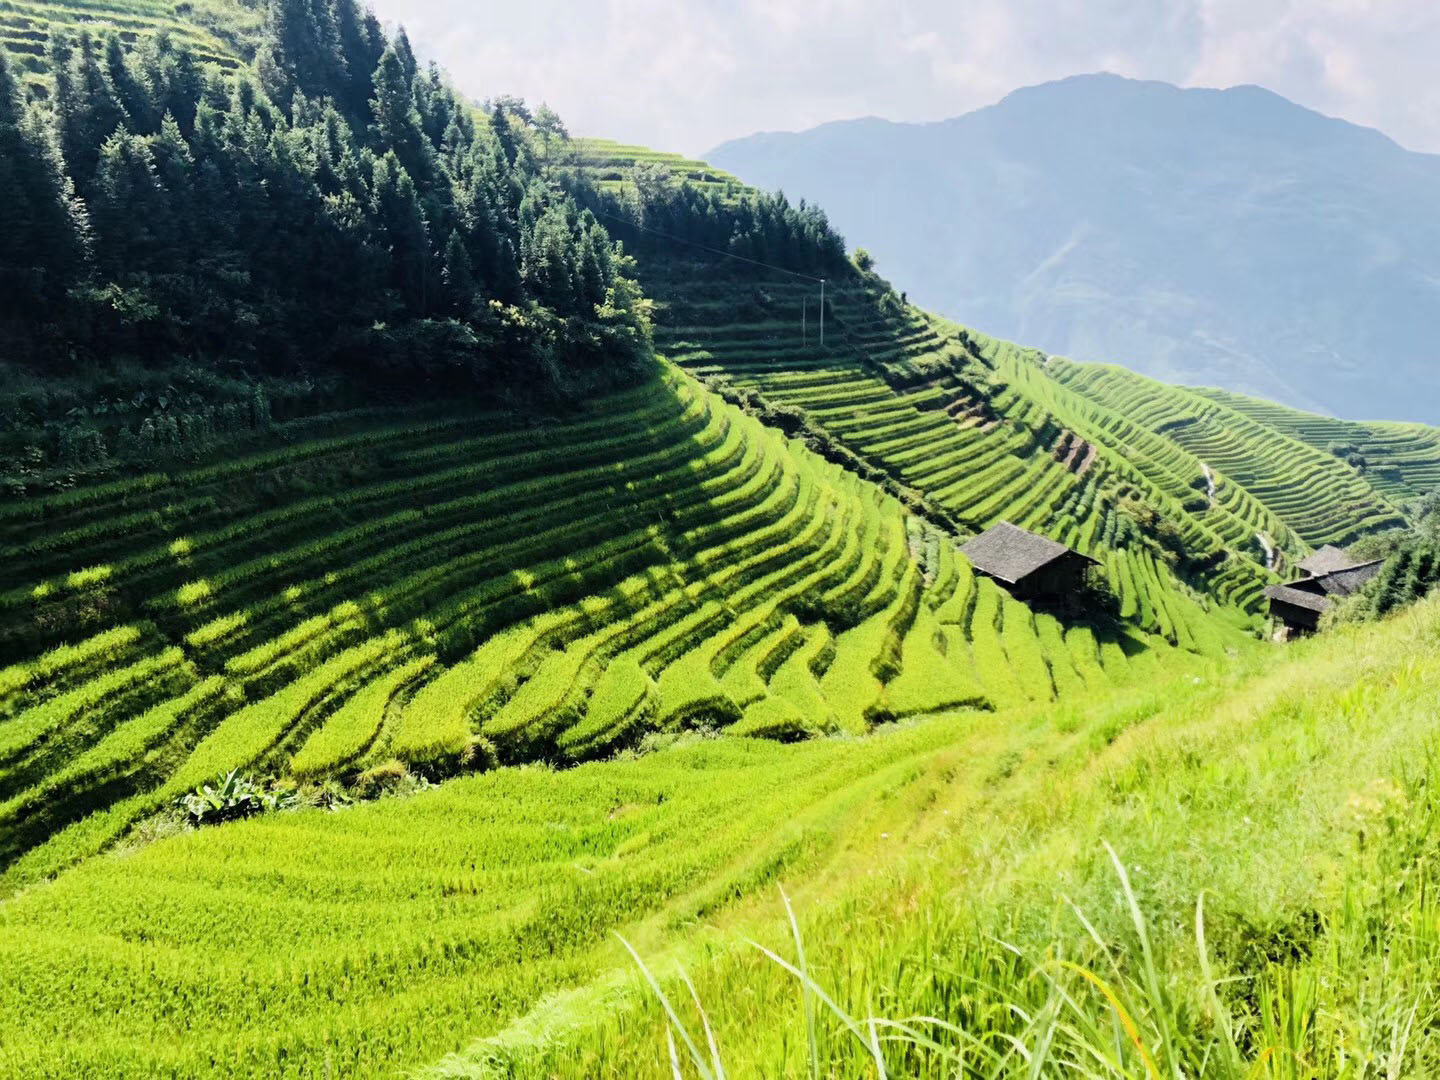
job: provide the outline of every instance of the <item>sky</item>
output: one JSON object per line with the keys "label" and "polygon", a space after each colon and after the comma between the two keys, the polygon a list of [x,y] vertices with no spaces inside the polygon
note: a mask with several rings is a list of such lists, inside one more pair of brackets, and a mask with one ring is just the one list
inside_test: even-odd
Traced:
{"label": "sky", "polygon": [[554,107],[574,135],[601,136],[694,155],[761,130],[799,130],[832,120],[875,115],[898,121],[937,121],[993,103],[1015,88],[1101,70],[1195,87],[1257,83],[1305,106],[1383,131],[1409,149],[1440,153],[1440,82],[1432,75],[1440,47],[1440,4],[1433,0],[537,0],[478,4],[471,0],[372,0],[383,22],[404,24],[419,54],[446,67],[460,91],[478,99],[509,93]]}

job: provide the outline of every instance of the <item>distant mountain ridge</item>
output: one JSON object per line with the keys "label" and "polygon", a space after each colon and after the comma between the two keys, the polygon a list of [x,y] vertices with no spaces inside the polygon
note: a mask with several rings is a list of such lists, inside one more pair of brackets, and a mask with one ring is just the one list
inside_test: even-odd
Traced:
{"label": "distant mountain ridge", "polygon": [[994,106],[936,124],[899,124],[873,118],[832,123],[798,134],[768,133],[726,143],[706,157],[752,183],[820,203],[849,240],[873,252],[883,272],[920,303],[995,334],[1077,359],[1117,361],[1165,381],[1222,387],[1348,418],[1440,421],[1440,157],[1408,151],[1379,132],[1320,115],[1256,86],[1203,90],[1091,74],[1016,91]]}

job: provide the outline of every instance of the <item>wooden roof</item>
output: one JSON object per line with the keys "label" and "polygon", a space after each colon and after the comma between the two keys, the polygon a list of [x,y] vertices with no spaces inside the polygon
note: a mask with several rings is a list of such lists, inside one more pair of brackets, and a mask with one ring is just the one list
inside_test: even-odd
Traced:
{"label": "wooden roof", "polygon": [[1343,570],[1351,569],[1362,564],[1334,545],[1326,545],[1298,564],[1298,569],[1309,575],[1317,577]]}
{"label": "wooden roof", "polygon": [[1333,603],[1328,596],[1301,590],[1285,585],[1275,585],[1265,588],[1265,595],[1273,601],[1321,614],[1328,610]]}
{"label": "wooden roof", "polygon": [[1292,590],[1305,592],[1317,596],[1348,596],[1357,592],[1378,574],[1384,563],[1384,559],[1355,564],[1344,569],[1307,577],[1289,583],[1286,587]]}
{"label": "wooden roof", "polygon": [[1326,595],[1348,596],[1358,591],[1378,574],[1385,561],[1376,560],[1371,562],[1355,564],[1346,568],[1319,575],[1314,579]]}
{"label": "wooden roof", "polygon": [[1096,561],[1055,541],[1019,528],[1007,522],[1002,522],[968,542],[961,550],[978,571],[1007,584],[1016,584],[1040,570],[1068,556],[1092,562]]}

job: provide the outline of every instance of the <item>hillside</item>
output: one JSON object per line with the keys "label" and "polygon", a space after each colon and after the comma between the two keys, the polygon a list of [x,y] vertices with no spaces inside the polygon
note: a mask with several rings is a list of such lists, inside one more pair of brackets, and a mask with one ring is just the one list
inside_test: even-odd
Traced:
{"label": "hillside", "polygon": [[1277,404],[1215,389],[1198,389],[1194,391],[1280,433],[1351,462],[1374,488],[1400,501],[1419,498],[1440,488],[1440,430],[1425,425],[1388,422],[1362,423],[1294,410]]}
{"label": "hillside", "polygon": [[[1201,977],[1180,951],[1200,889],[1221,889],[1203,981],[1233,1020],[1235,1061],[1266,1061],[1271,1018],[1312,1008],[1314,1023],[1284,1026],[1293,1058],[1390,1044],[1397,994],[1355,995],[1335,971],[1382,972],[1375,927],[1417,943],[1430,915],[1423,874],[1399,907],[1343,888],[1377,858],[1404,866],[1429,799],[1413,770],[1433,667],[1434,604],[1285,651],[1268,643],[1261,590],[1318,545],[1380,536],[1408,524],[1434,472],[1435,429],[1345,426],[1379,465],[1328,445],[1335,429],[1263,401],[1172,387],[1117,369],[1050,358],[929,314],[852,255],[821,209],[765,194],[703,161],[566,134],[557,120],[507,98],[486,113],[461,105],[439,75],[410,69],[403,34],[388,38],[377,64],[374,130],[359,123],[352,50],[343,68],[299,64],[273,31],[330,7],[276,1],[264,10],[254,66],[203,70],[230,117],[178,137],[204,162],[218,130],[294,187],[295,252],[250,251],[243,290],[344,221],[396,275],[320,334],[258,361],[250,350],[124,354],[71,372],[28,366],[0,430],[11,463],[0,521],[0,968],[0,1074],[31,1077],[674,1076],[660,1019],[618,933],[675,989],[673,959],[695,973],[744,1075],[801,1075],[805,1004],[741,943],[777,940],[776,885],[793,894],[848,1007],[919,1010],[1017,1040],[1033,1063],[1056,1039],[1023,1019],[1059,1015],[998,939],[1040,953],[1056,940],[1056,894],[1108,905],[1116,890],[1101,838],[1121,846],[1177,980]],[[974,568],[961,545],[1003,520],[1066,543],[1097,563],[1073,594],[1028,604]],[[1132,1008],[1156,1049],[1195,1074],[1219,1036],[1189,1001]],[[229,273],[173,264],[173,248],[123,279],[165,304]],[[406,203],[419,277],[382,212],[402,150],[429,178]],[[1098,964],[1094,945],[1129,933],[1112,903],[1056,953]],[[295,89],[288,108],[243,80],[294,80],[350,95],[352,117]],[[1355,848],[1345,800],[1358,792],[1390,831]],[[874,1074],[831,1032],[823,1050],[835,1076]],[[1079,1013],[1110,1026],[1105,1000],[1064,984]],[[1425,1033],[1391,1054],[1399,1069],[1434,1059]],[[111,240],[144,237],[147,222],[111,220]],[[351,320],[370,303],[398,316],[367,327]],[[1261,968],[1277,989],[1264,999],[1241,983]],[[930,1075],[897,1046],[894,1075]],[[0,133],[32,136],[46,105]],[[1366,1024],[1364,1041],[1333,1019],[1349,1008]],[[1250,850],[1212,879],[1212,853]],[[931,959],[974,955],[952,980]],[[109,270],[84,262],[87,283],[103,290]],[[1241,821],[1270,847],[1245,849]],[[129,134],[153,150],[175,136]]]}
{"label": "hillside", "polygon": [[442,397],[540,411],[642,380],[654,362],[644,303],[606,230],[547,180],[546,149],[560,121],[551,113],[502,100],[485,113],[460,97],[437,68],[422,69],[402,30],[389,35],[351,0],[269,4],[258,13],[251,64],[225,66],[165,31],[124,34],[106,23],[52,24],[45,68],[51,90],[28,101],[7,49],[0,55],[0,416],[0,488],[22,497],[202,453],[220,436],[259,431],[272,419]]}
{"label": "hillside", "polygon": [[905,126],[872,119],[833,123],[804,133],[759,135],[724,145],[707,156],[718,167],[824,205],[840,229],[874,253],[887,276],[922,304],[993,334],[1081,360],[1118,362],[1165,381],[1219,387],[1351,419],[1440,422],[1434,343],[1437,217],[1431,193],[1440,181],[1440,158],[1407,152],[1378,133],[1320,116],[1256,87],[1194,91],[1107,76],[1086,76],[1017,91],[995,106],[941,123]]}
{"label": "hillside", "polygon": [[49,99],[53,92],[53,49],[56,43],[83,30],[101,39],[113,32],[128,49],[163,33],[175,44],[193,53],[198,61],[232,69],[253,56],[261,20],[260,6],[231,0],[167,3],[160,0],[129,0],[125,4],[98,0],[71,0],[63,5],[26,0],[6,0],[0,8],[0,48],[9,53],[19,72],[28,98]]}
{"label": "hillside", "polygon": [[755,198],[754,190],[703,163],[647,154],[629,163],[644,168],[627,187],[614,145],[579,141],[573,150],[582,175],[599,180],[600,197],[580,193],[635,256],[640,281],[655,300],[656,345],[709,384],[769,408],[799,410],[776,419],[842,447],[865,468],[941,514],[959,532],[979,532],[1004,517],[1092,554],[1138,547],[1174,566],[1203,591],[1248,604],[1263,583],[1255,565],[1281,570],[1313,548],[1401,527],[1407,503],[1430,490],[1437,430],[1419,425],[1379,425],[1402,442],[1365,471],[1294,430],[1203,396],[1109,367],[1071,363],[1001,341],[925,313],[873,272],[841,270],[827,284],[828,337],[821,348],[817,323],[819,288],[815,273],[796,275],[718,255],[667,229],[654,229],[692,187],[721,203]]}

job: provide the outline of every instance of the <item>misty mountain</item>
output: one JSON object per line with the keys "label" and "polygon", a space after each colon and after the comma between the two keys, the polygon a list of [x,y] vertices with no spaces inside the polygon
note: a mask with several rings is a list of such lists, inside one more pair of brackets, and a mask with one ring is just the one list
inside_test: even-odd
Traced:
{"label": "misty mountain", "polygon": [[1255,86],[1206,91],[1095,74],[1023,89],[991,107],[935,124],[898,124],[876,119],[837,122],[798,134],[762,134],[727,143],[708,154],[709,161],[754,183],[818,202],[853,244],[870,249],[883,273],[919,303],[990,333],[1078,359],[1116,361],[1166,381],[1224,387],[1350,418],[1440,420],[1440,157],[1407,151],[1379,132],[1320,115]]}

